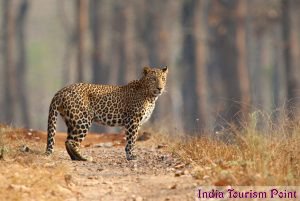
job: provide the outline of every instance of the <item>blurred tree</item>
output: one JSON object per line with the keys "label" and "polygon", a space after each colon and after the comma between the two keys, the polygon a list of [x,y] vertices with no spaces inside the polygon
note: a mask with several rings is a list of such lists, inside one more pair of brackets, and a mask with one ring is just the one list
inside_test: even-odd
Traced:
{"label": "blurred tree", "polygon": [[208,113],[207,92],[207,60],[207,44],[206,46],[207,24],[208,11],[209,2],[205,0],[203,1],[185,1],[182,6],[182,26],[184,32],[183,39],[183,47],[182,51],[183,57],[183,64],[184,68],[183,71],[184,81],[182,86],[183,88],[183,97],[189,97],[185,98],[184,111],[186,122],[186,129],[191,130],[191,128],[196,129],[196,132],[203,132],[207,127],[209,117]]}
{"label": "blurred tree", "polygon": [[3,52],[4,72],[3,76],[5,87],[4,86],[5,94],[5,104],[4,108],[5,118],[7,123],[11,123],[15,121],[17,105],[18,100],[17,95],[18,90],[17,87],[17,80],[16,76],[17,72],[17,67],[15,61],[16,54],[15,47],[15,42],[14,38],[15,34],[15,19],[14,10],[13,6],[15,2],[12,0],[3,0],[3,29],[2,28],[3,34]]}
{"label": "blurred tree", "polygon": [[250,85],[248,69],[247,63],[247,54],[246,31],[246,20],[248,8],[248,1],[246,0],[239,0],[237,4],[236,15],[237,30],[236,31],[236,44],[238,53],[237,58],[237,67],[239,84],[241,94],[241,98],[240,102],[241,104],[240,108],[242,116],[242,121],[247,121],[248,116],[249,116],[251,100],[250,95]]}
{"label": "blurred tree", "polygon": [[[64,43],[65,41],[65,48],[64,53],[62,59],[62,67],[63,65],[62,74],[62,81],[63,85],[71,84],[70,83],[75,81],[78,77],[77,75],[74,79],[73,75],[77,72],[77,67],[75,64],[76,69],[74,70],[73,64],[72,57],[74,53],[74,48],[73,48],[76,44],[77,28],[75,32],[74,30],[71,21],[73,21],[68,18],[68,13],[66,9],[66,1],[57,1],[57,10],[62,29],[65,34]],[[73,73],[73,71],[76,71],[76,72]]]}
{"label": "blurred tree", "polygon": [[136,32],[135,19],[136,15],[134,11],[134,0],[127,0],[126,2],[122,2],[122,7],[120,13],[121,18],[120,19],[118,24],[120,25],[120,35],[121,39],[120,40],[121,44],[120,53],[121,59],[119,68],[123,73],[118,74],[123,77],[121,78],[120,76],[121,83],[126,83],[135,79],[137,79],[136,75],[137,67],[135,62],[136,58],[135,56],[136,54],[136,42],[135,40],[136,36]]}
{"label": "blurred tree", "polygon": [[[114,2],[109,1],[95,0],[90,0],[90,21],[92,40],[93,47],[92,48],[92,75],[94,83],[108,83],[110,75],[111,67],[108,63],[109,63],[109,59],[108,59],[107,55],[110,54],[110,50],[108,46],[106,47],[107,43],[111,42],[111,38],[107,37],[106,32],[112,30],[105,27],[112,21],[107,20],[110,16],[110,12],[112,12],[109,6]],[[109,34],[113,34],[111,31]]]}
{"label": "blurred tree", "polygon": [[[233,123],[239,126],[243,117],[247,115],[250,98],[248,71],[246,61],[246,47],[245,40],[246,40],[244,31],[245,27],[246,2],[233,0],[231,1],[213,0],[210,11],[210,31],[212,40],[210,44],[211,51],[214,56],[214,64],[220,71],[222,87],[222,93],[218,96],[224,96],[224,108],[220,118],[221,124]],[[235,19],[238,15],[238,21]]]}
{"label": "blurred tree", "polygon": [[[288,101],[286,107],[287,105],[287,110],[288,116],[290,120],[294,120],[299,114],[300,100],[300,85],[299,76],[300,70],[299,72],[300,64],[299,59],[300,53],[299,44],[300,46],[299,33],[299,22],[298,18],[300,17],[299,14],[296,16],[294,16],[299,10],[299,3],[295,1],[291,0],[282,0],[282,34],[284,46],[283,52],[284,54],[284,61],[286,73],[287,89],[287,97]],[[296,17],[296,19],[292,18],[292,16]]]}
{"label": "blurred tree", "polygon": [[195,39],[195,63],[196,87],[198,115],[197,114],[198,120],[198,124],[197,122],[198,129],[202,130],[207,129],[209,117],[208,110],[209,106],[207,102],[207,95],[208,97],[207,88],[207,74],[207,51],[208,51],[206,42],[207,34],[207,22],[209,1],[205,0],[201,1],[196,1],[194,8],[195,12],[193,22],[193,35]]}
{"label": "blurred tree", "polygon": [[85,44],[86,40],[86,36],[88,29],[88,0],[76,0],[76,15],[77,19],[76,20],[77,26],[75,33],[77,35],[76,40],[77,38],[77,68],[76,72],[77,78],[76,80],[79,82],[82,82],[84,78],[84,61],[86,54],[86,49]]}
{"label": "blurred tree", "polygon": [[247,15],[246,27],[247,47],[246,56],[248,65],[251,88],[251,104],[252,110],[259,111],[257,118],[257,122],[256,127],[259,129],[264,129],[268,127],[269,120],[262,116],[260,116],[266,112],[271,113],[274,120],[280,118],[279,110],[281,111],[280,107],[285,103],[285,93],[284,68],[282,61],[281,36],[280,9],[280,1],[276,0],[268,1],[252,0],[254,1],[247,1],[247,10],[249,11]]}
{"label": "blurred tree", "polygon": [[[184,1],[182,8],[182,26],[184,29],[182,53],[183,55],[182,66],[184,66],[183,70],[182,79],[184,80],[182,86],[182,94],[184,98],[185,104],[183,105],[183,109],[185,121],[185,129],[190,131],[194,129],[198,119],[199,119],[198,114],[197,104],[196,85],[197,85],[196,80],[196,58],[195,51],[196,45],[195,36],[192,31],[194,25],[193,21],[195,17],[196,9],[196,1]],[[202,124],[203,119],[200,118]]]}
{"label": "blurred tree", "polygon": [[16,76],[18,89],[18,100],[20,108],[21,113],[22,121],[27,127],[31,125],[30,124],[28,97],[27,94],[28,93],[27,86],[26,78],[27,64],[26,39],[27,40],[25,27],[26,28],[28,12],[29,4],[28,0],[22,0],[19,5],[18,12],[17,10],[16,27],[16,34],[17,50],[18,54],[17,65],[17,72]]}
{"label": "blurred tree", "polygon": [[7,123],[17,122],[28,127],[30,126],[29,110],[28,109],[26,73],[27,65],[26,42],[26,31],[25,31],[28,8],[29,4],[28,0],[16,1],[8,1],[4,0],[3,4],[3,54],[4,72],[3,76],[5,88],[5,99],[4,103],[5,117]]}
{"label": "blurred tree", "polygon": [[136,38],[135,37],[136,43],[136,47],[138,51],[134,52],[136,53],[136,60],[137,72],[139,76],[141,72],[141,68],[147,65],[151,65],[149,63],[149,59],[148,55],[150,50],[149,49],[146,44],[147,34],[149,26],[150,27],[148,22],[149,20],[149,16],[148,11],[149,13],[149,8],[146,0],[135,0],[134,3],[134,11],[136,14],[135,20],[136,32],[135,34]]}

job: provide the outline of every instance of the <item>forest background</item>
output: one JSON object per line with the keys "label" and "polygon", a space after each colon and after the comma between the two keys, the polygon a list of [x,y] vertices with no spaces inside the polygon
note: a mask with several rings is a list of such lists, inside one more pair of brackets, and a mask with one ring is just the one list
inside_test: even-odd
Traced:
{"label": "forest background", "polygon": [[286,119],[292,120],[299,119],[300,92],[300,0],[294,0],[147,0],[55,0],[0,0],[0,7],[0,117],[0,122],[15,126],[46,130],[49,104],[55,92],[64,86],[77,82],[89,82],[103,84],[124,84],[140,77],[144,66],[162,67],[169,66],[167,92],[160,97],[151,121],[156,125],[164,125],[171,132],[182,132],[196,134],[225,127],[229,122],[240,126],[244,122],[255,121],[256,129],[264,129],[269,122],[276,123]]}

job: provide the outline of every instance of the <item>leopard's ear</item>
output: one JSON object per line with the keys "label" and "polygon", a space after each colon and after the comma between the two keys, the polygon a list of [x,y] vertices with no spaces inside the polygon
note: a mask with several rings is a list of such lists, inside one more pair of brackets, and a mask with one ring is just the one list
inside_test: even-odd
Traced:
{"label": "leopard's ear", "polygon": [[151,68],[149,67],[144,67],[143,70],[143,75],[147,75],[151,70]]}
{"label": "leopard's ear", "polygon": [[168,67],[166,66],[162,68],[163,73],[164,72],[168,72]]}

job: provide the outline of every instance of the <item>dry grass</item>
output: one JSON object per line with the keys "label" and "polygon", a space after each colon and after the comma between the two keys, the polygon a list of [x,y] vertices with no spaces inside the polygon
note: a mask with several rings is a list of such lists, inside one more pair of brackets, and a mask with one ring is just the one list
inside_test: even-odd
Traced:
{"label": "dry grass", "polygon": [[[258,132],[256,128],[256,120],[248,125],[245,125],[243,131],[225,131],[217,137],[206,136],[200,137],[184,137],[170,138],[157,131],[152,132],[156,134],[147,143],[153,146],[153,141],[167,144],[170,151],[178,156],[193,168],[192,173],[194,177],[198,179],[200,185],[292,185],[296,186],[300,185],[300,125],[270,125],[262,132]],[[68,165],[63,163],[61,159],[56,156],[49,158],[43,156],[44,144],[38,141],[30,140],[24,138],[28,131],[0,125],[0,198],[4,200],[64,200],[70,197],[81,197],[69,184]]]}
{"label": "dry grass", "polygon": [[61,163],[53,162],[53,158],[49,159],[41,154],[43,149],[39,143],[32,141],[25,140],[23,136],[26,136],[21,129],[15,129],[5,126],[0,126],[0,183],[0,197],[4,200],[65,200],[66,197],[72,193],[65,181],[65,174],[68,170],[67,166]]}
{"label": "dry grass", "polygon": [[[247,125],[242,132],[230,132],[224,131],[222,135],[226,135],[226,144],[223,137],[198,137],[182,138],[170,146],[170,151],[177,155],[183,160],[193,166],[193,174],[199,181],[201,185],[262,185],[293,185],[295,186],[300,185],[300,127],[296,125],[292,126],[288,129],[284,126],[274,128],[274,124],[263,132],[258,132],[254,125]],[[229,144],[227,139],[233,139]]]}

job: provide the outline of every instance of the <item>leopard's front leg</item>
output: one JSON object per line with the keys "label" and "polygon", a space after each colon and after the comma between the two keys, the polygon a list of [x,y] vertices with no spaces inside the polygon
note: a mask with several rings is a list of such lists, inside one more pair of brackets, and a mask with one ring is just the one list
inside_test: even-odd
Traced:
{"label": "leopard's front leg", "polygon": [[136,156],[133,152],[134,152],[135,143],[137,138],[138,132],[140,125],[136,123],[132,123],[134,122],[132,121],[125,126],[126,131],[125,136],[126,134],[126,141],[127,143],[125,147],[126,156],[127,160],[136,160],[137,157]]}

